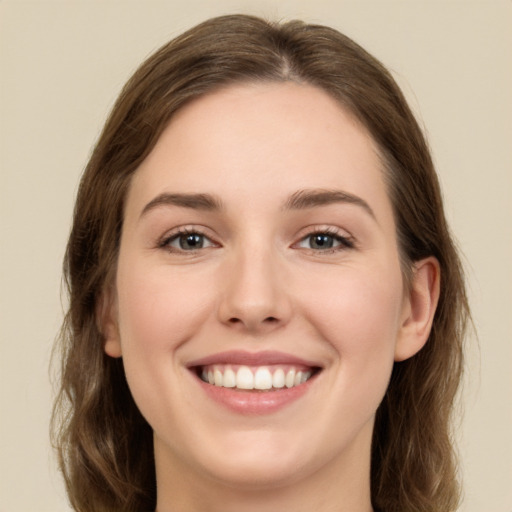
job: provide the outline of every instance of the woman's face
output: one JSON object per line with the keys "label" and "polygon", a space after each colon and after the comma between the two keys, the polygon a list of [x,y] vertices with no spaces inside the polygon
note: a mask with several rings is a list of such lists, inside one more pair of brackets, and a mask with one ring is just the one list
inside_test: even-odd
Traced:
{"label": "woman's face", "polygon": [[113,303],[106,329],[106,353],[123,357],[129,387],[140,410],[154,430],[157,468],[240,485],[276,486],[334,469],[349,476],[355,465],[366,471],[375,412],[386,390],[395,358],[403,358],[410,304],[401,274],[392,210],[376,146],[365,130],[332,99],[318,88],[292,83],[236,85],[193,101],[177,113],[135,175],[127,198]]}

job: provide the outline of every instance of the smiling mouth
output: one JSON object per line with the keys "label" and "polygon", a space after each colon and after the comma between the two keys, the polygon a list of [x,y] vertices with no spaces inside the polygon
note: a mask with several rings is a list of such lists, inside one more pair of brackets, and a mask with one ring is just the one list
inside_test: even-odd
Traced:
{"label": "smiling mouth", "polygon": [[241,350],[232,350],[209,355],[191,362],[186,366],[205,393],[213,402],[225,407],[238,415],[256,416],[276,413],[307,396],[318,376],[325,369],[316,361],[306,360],[292,354],[276,351],[267,351],[253,352]]}
{"label": "smiling mouth", "polygon": [[317,367],[311,367],[300,365],[274,365],[256,366],[225,364],[214,364],[210,365],[198,366],[194,368],[198,377],[204,382],[217,387],[226,388],[243,391],[275,391],[293,388],[303,385],[321,370]]}

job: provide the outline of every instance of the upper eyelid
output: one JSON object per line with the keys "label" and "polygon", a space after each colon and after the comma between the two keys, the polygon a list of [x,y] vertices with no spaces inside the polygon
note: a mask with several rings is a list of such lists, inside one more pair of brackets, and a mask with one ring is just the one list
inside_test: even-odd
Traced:
{"label": "upper eyelid", "polygon": [[337,226],[327,225],[312,225],[299,231],[299,234],[296,241],[292,243],[291,247],[295,248],[302,242],[308,238],[317,234],[326,234],[335,238],[342,242],[342,248],[334,248],[322,250],[303,248],[306,250],[310,250],[315,252],[327,254],[331,252],[338,252],[339,250],[352,249],[356,249],[358,245],[357,241],[353,235],[347,230]]}
{"label": "upper eyelid", "polygon": [[[355,239],[351,233],[346,229],[335,226],[323,224],[317,224],[303,227],[297,232],[291,245],[294,245],[311,235],[324,233],[340,238],[349,240],[355,244]],[[194,224],[188,225],[178,226],[167,231],[157,239],[157,245],[163,245],[170,240],[183,234],[191,234],[196,233],[207,238],[213,243],[217,245],[221,245],[218,236],[211,232],[212,230],[205,226]]]}
{"label": "upper eyelid", "polygon": [[311,225],[300,229],[296,235],[299,240],[311,235],[325,233],[331,235],[349,239],[354,239],[353,234],[346,229],[336,226],[321,224],[317,225]]}
{"label": "upper eyelid", "polygon": [[157,240],[157,245],[161,247],[166,245],[170,241],[182,235],[187,234],[198,234],[206,238],[215,244],[219,243],[212,235],[207,232],[208,230],[201,226],[193,225],[188,226],[180,226],[167,231],[164,235],[160,236]]}

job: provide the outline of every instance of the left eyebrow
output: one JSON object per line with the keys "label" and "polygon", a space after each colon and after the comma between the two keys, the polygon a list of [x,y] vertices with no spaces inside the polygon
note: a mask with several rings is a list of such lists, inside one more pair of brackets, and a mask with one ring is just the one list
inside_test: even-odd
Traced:
{"label": "left eyebrow", "polygon": [[363,199],[357,196],[347,192],[339,190],[313,189],[304,189],[296,192],[290,196],[283,206],[283,210],[298,210],[338,203],[346,203],[355,205],[360,207],[370,215],[376,221],[376,216],[369,204]]}

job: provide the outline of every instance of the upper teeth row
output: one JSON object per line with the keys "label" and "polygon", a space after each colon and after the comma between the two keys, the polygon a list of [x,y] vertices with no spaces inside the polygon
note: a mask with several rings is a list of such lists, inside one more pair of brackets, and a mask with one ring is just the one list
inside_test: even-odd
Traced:
{"label": "upper teeth row", "polygon": [[286,373],[282,368],[277,368],[272,374],[268,367],[259,367],[254,373],[248,366],[240,366],[236,372],[230,367],[215,367],[202,370],[202,380],[216,386],[249,390],[253,389],[266,390],[274,388],[293,387],[305,382],[311,377],[311,371],[304,371],[292,369],[288,369]]}

